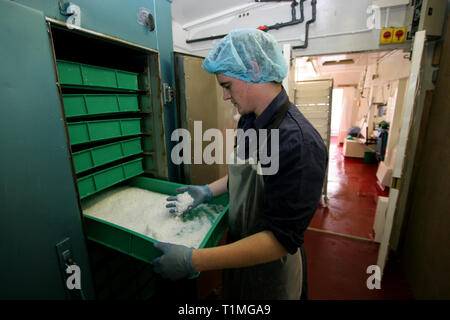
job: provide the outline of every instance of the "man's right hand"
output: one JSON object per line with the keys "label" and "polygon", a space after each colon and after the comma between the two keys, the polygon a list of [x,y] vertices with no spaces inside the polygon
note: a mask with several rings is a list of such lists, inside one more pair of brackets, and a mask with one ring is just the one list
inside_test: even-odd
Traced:
{"label": "man's right hand", "polygon": [[169,197],[166,200],[171,202],[165,206],[170,209],[170,213],[175,214],[185,214],[196,207],[200,204],[213,198],[213,195],[208,185],[200,186],[188,185],[190,186],[181,187],[175,190],[180,194],[186,192],[193,198],[193,203],[183,212],[178,212],[177,207],[175,202],[178,200],[178,195]]}

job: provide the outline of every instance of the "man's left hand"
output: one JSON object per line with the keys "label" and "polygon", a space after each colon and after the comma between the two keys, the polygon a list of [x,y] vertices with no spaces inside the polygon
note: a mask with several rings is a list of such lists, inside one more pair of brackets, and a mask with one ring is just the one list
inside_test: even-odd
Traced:
{"label": "man's left hand", "polygon": [[168,278],[171,280],[178,280],[186,277],[196,272],[192,264],[192,253],[195,248],[189,248],[185,246],[181,245],[172,244],[163,242],[158,242],[154,244],[155,247],[163,252],[163,255],[153,260],[154,270],[155,272],[160,274],[164,278]]}

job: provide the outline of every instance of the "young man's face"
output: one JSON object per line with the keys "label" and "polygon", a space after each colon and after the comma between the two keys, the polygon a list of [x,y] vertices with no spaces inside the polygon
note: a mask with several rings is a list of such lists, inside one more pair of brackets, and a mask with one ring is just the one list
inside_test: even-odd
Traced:
{"label": "young man's face", "polygon": [[251,83],[235,78],[227,76],[223,74],[216,74],[216,78],[223,89],[223,100],[230,100],[233,105],[237,108],[239,114],[243,115],[248,114],[254,112],[254,101],[251,95]]}

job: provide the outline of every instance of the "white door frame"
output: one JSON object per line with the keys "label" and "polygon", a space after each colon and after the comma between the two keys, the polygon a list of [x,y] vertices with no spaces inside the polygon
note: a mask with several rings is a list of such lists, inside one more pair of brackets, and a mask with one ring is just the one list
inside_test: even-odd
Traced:
{"label": "white door frame", "polygon": [[[390,189],[389,199],[383,236],[379,248],[377,264],[381,270],[381,277],[382,277],[388,256],[392,230],[395,215],[399,214],[397,206],[400,191],[400,187],[405,190],[409,190],[409,185],[410,179],[404,179],[405,170],[405,161],[408,142],[415,106],[418,101],[417,97],[419,92],[421,76],[422,62],[426,38],[425,31],[420,31],[415,33],[409,81],[405,96],[405,100],[403,110],[402,123],[396,157],[392,175],[393,183]],[[408,154],[408,159],[414,159],[415,154]]]}

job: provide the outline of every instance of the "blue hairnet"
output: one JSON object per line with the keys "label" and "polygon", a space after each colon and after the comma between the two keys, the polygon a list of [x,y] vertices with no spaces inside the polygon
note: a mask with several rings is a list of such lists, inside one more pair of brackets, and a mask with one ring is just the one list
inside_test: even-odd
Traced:
{"label": "blue hairnet", "polygon": [[[258,83],[275,81],[281,83],[286,76],[288,68],[279,45],[273,36],[257,29],[238,29],[232,31],[218,42],[209,53],[202,65],[203,69],[210,73],[220,73],[249,82]],[[252,62],[256,62],[257,66],[256,68]]]}

